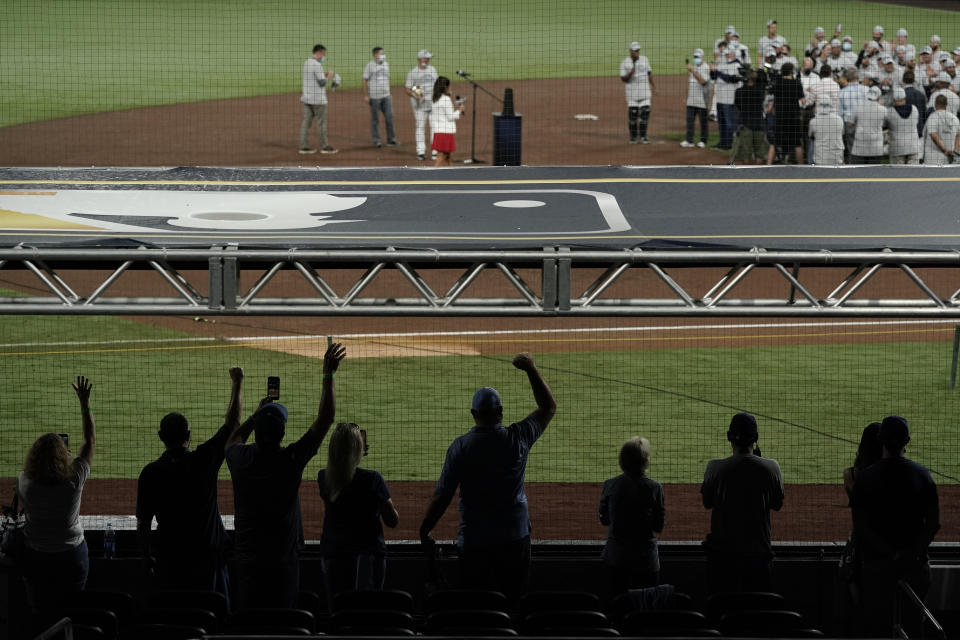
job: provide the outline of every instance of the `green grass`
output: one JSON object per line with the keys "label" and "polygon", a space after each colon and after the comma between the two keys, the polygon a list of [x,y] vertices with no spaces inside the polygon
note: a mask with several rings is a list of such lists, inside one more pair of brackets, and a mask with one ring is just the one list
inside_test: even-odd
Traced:
{"label": "green grass", "polygon": [[170,0],[20,0],[5,7],[0,32],[0,126],[82,114],[164,104],[296,92],[300,91],[300,66],[318,40],[329,48],[327,67],[340,72],[347,87],[359,87],[360,73],[374,44],[386,46],[394,84],[401,84],[419,49],[426,47],[436,54],[434,61],[440,73],[452,76],[456,69],[469,69],[479,80],[608,76],[613,78],[631,40],[640,40],[656,74],[684,73],[683,60],[695,46],[708,49],[727,24],[735,24],[753,53],[769,13],[776,12],[784,37],[801,50],[816,25],[831,29],[838,20],[859,41],[868,37],[874,23],[883,24],[891,38],[900,25],[910,30],[912,42],[922,45],[931,33],[940,33],[947,50],[960,41],[958,13],[861,2],[798,0],[774,7],[759,0],[653,0],[641,3],[618,0],[519,0],[479,0],[465,4],[434,0],[391,0],[379,3],[308,2],[304,0],[268,0],[261,2]]}
{"label": "green grass", "polygon": [[[655,449],[651,476],[665,482],[699,483],[706,460],[729,453],[723,433],[731,415],[740,409],[758,414],[763,452],[780,461],[787,483],[835,483],[852,459],[862,426],[891,412],[908,416],[915,436],[908,455],[941,473],[958,478],[956,394],[947,388],[950,342],[903,342],[873,345],[727,347],[638,350],[626,340],[619,350],[547,354],[536,356],[561,405],[557,417],[531,455],[527,478],[532,481],[593,482],[617,473],[616,455],[622,441],[635,433],[649,437]],[[114,318],[44,318],[7,316],[0,325],[0,375],[5,382],[0,393],[0,477],[15,475],[32,440],[44,431],[67,431],[77,444],[80,436],[79,411],[69,382],[81,372],[94,380],[92,405],[99,433],[95,477],[136,477],[143,465],[162,452],[155,434],[158,421],[167,411],[180,410],[190,418],[198,441],[207,438],[220,426],[229,390],[228,366],[243,365],[247,373],[246,408],[254,407],[268,375],[281,375],[283,400],[291,410],[288,440],[304,432],[315,414],[320,377],[320,358],[276,352],[224,342],[171,342],[185,336],[137,321]],[[338,419],[355,421],[369,430],[371,453],[364,464],[381,471],[389,480],[436,480],[448,443],[470,426],[469,399],[475,387],[488,384],[501,389],[508,419],[521,419],[534,406],[525,376],[509,365],[509,358],[451,355],[436,357],[347,358],[337,378]],[[155,337],[157,342],[90,344],[94,340],[141,340]],[[325,451],[308,467],[307,478],[323,465]],[[86,344],[48,344],[83,340]]]}

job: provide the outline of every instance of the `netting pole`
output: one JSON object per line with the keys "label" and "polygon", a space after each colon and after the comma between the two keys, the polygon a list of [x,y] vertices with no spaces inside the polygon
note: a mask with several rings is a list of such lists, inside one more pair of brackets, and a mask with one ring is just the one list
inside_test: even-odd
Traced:
{"label": "netting pole", "polygon": [[951,369],[950,378],[950,388],[955,389],[956,378],[958,365],[958,353],[960,353],[960,326],[956,326],[955,329],[953,344]]}

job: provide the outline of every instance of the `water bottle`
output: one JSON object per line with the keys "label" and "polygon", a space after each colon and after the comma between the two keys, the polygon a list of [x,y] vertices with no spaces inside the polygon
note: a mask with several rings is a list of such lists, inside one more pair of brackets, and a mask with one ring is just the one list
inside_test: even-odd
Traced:
{"label": "water bottle", "polygon": [[111,522],[107,522],[104,534],[104,550],[103,557],[106,559],[114,559],[116,548],[116,533]]}

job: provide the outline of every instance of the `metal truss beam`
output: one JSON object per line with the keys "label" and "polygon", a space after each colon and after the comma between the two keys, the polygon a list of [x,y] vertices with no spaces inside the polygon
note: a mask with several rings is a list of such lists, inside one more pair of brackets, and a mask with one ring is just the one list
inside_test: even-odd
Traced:
{"label": "metal truss beam", "polygon": [[[51,249],[20,247],[0,249],[0,270],[29,272],[46,295],[0,297],[0,314],[125,315],[478,316],[933,316],[960,317],[960,251],[873,251],[661,250],[578,250],[556,247],[533,250],[478,251],[384,250],[249,250],[227,245],[200,249]],[[124,274],[136,270],[155,272],[170,295],[163,297],[144,295],[110,297],[110,289]],[[908,295],[894,298],[863,298],[864,286],[881,278],[885,270],[901,271],[898,288],[908,290]],[[270,293],[270,284],[281,272],[295,274],[314,295],[283,298]],[[389,273],[409,285],[409,295],[393,297],[363,295]],[[451,286],[437,292],[428,282],[431,269],[459,274]],[[73,280],[82,271],[88,283],[91,270],[109,273],[86,294]],[[472,291],[479,277],[500,278],[495,295],[479,295]],[[929,280],[931,272],[949,275],[951,293],[938,292]],[[684,284],[683,276],[701,268],[696,287]],[[249,287],[241,289],[241,275],[253,276]],[[811,281],[826,292],[818,295]]]}

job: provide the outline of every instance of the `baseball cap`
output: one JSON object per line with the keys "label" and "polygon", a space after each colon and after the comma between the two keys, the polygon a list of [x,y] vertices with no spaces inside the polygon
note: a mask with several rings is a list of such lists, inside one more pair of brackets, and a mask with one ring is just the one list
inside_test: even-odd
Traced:
{"label": "baseball cap", "polygon": [[734,415],[731,420],[727,434],[728,440],[732,442],[751,443],[756,442],[758,435],[758,429],[756,419],[749,413],[742,412]]}
{"label": "baseball cap", "polygon": [[915,55],[912,51],[908,51],[904,56],[904,60],[907,61],[914,60],[916,56]]}
{"label": "baseball cap", "polygon": [[941,62],[952,59],[950,54],[946,52],[942,51],[940,51],[937,55],[937,60]]}
{"label": "baseball cap", "polygon": [[935,35],[931,35],[930,40],[932,42],[934,42],[941,43],[941,39],[939,35],[933,34]]}
{"label": "baseball cap", "polygon": [[884,418],[879,429],[878,438],[883,444],[898,444],[903,445],[909,442],[910,438],[907,420],[900,416],[892,415]]}
{"label": "baseball cap", "polygon": [[423,49],[418,52],[417,58],[426,58],[428,59],[432,58],[432,53],[425,49]]}
{"label": "baseball cap", "polygon": [[776,55],[776,48],[773,46],[766,46],[764,52],[764,57],[775,57]]}
{"label": "baseball cap", "polygon": [[887,55],[882,58],[883,65],[884,64],[892,63],[895,61],[894,60],[891,56]]}
{"label": "baseball cap", "polygon": [[906,98],[906,94],[905,89],[899,86],[894,88],[892,93],[894,101],[905,100]]}
{"label": "baseball cap", "polygon": [[731,25],[728,25],[725,30],[725,34],[735,34],[736,30],[735,26]]}
{"label": "baseball cap", "polygon": [[819,26],[814,29],[814,33],[817,34],[825,34],[825,29],[821,26]]}
{"label": "baseball cap", "polygon": [[635,41],[630,43],[629,48],[632,51],[636,51],[640,50],[641,46],[639,42]]}
{"label": "baseball cap", "polygon": [[878,44],[875,41],[871,40],[865,44],[865,49],[877,49],[879,48]]}
{"label": "baseball cap", "polygon": [[490,387],[485,387],[477,390],[473,396],[472,405],[472,409],[476,411],[481,411],[500,408],[502,407],[501,399],[497,390]]}
{"label": "baseball cap", "polygon": [[895,50],[898,53],[904,53],[908,50],[907,49],[904,45],[898,45]]}
{"label": "baseball cap", "polygon": [[952,52],[953,55],[960,55],[960,46],[957,46]]}
{"label": "baseball cap", "polygon": [[288,410],[284,405],[277,403],[267,403],[258,409],[254,415],[254,429],[261,436],[265,436],[270,440],[280,441],[284,434],[286,422],[288,418]]}
{"label": "baseball cap", "polygon": [[884,33],[884,28],[880,25],[876,25],[873,30],[875,32]]}
{"label": "baseball cap", "polygon": [[932,48],[929,46],[925,46],[920,50],[920,54],[932,54]]}
{"label": "baseball cap", "polygon": [[849,35],[845,35],[842,39],[843,41],[847,41],[851,42],[853,41],[853,37]]}
{"label": "baseball cap", "polygon": [[956,64],[954,60],[950,59],[942,61],[942,65],[946,68],[953,67],[956,67]]}
{"label": "baseball cap", "polygon": [[841,46],[841,42],[838,38],[834,38],[828,43],[832,46],[836,47],[837,46]]}
{"label": "baseball cap", "polygon": [[699,48],[697,48],[693,50],[693,56],[697,57],[701,57],[705,54],[704,53],[703,49]]}
{"label": "baseball cap", "polygon": [[897,36],[900,37],[907,37],[908,33],[906,29],[904,28],[899,28],[897,32]]}
{"label": "baseball cap", "polygon": [[881,91],[879,87],[875,86],[871,86],[868,91],[867,98],[874,101],[878,100],[881,96]]}
{"label": "baseball cap", "polygon": [[775,19],[769,19],[766,23],[767,28],[773,24],[777,24],[777,20]]}

